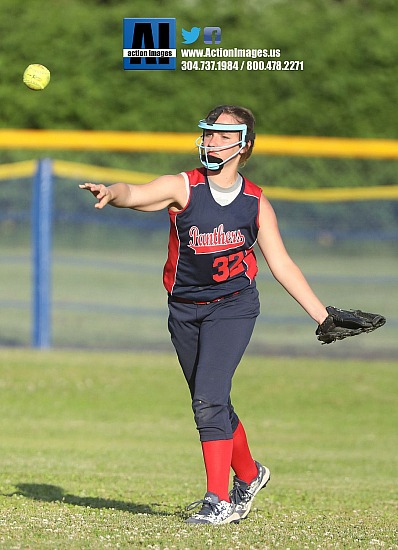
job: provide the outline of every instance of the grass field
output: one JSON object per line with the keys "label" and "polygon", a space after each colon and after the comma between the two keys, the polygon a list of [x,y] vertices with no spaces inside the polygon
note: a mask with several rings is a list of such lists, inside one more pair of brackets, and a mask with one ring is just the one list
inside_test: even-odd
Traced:
{"label": "grass field", "polygon": [[223,549],[398,548],[398,401],[397,362],[246,357],[237,373],[233,391],[234,402],[246,427],[255,457],[269,466],[273,476],[266,490],[258,495],[249,518],[238,525],[199,528],[184,525],[186,504],[203,497],[205,486],[201,454],[185,385],[174,355],[62,351],[39,352],[4,348],[0,350],[0,546],[9,549],[84,549],[115,548],[188,549],[218,548]]}

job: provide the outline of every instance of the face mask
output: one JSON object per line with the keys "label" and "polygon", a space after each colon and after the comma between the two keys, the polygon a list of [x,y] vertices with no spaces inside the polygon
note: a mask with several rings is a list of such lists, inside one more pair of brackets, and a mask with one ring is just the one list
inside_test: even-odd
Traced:
{"label": "face mask", "polygon": [[[227,124],[211,123],[205,120],[200,120],[198,126],[204,130],[241,132],[240,140],[234,143],[219,147],[209,146],[204,146],[204,132],[196,141],[196,145],[198,148],[200,161],[208,170],[212,170],[214,171],[219,170],[230,160],[239,154],[246,145],[247,128],[247,124]],[[223,160],[211,154],[212,151],[218,151],[228,149],[238,145],[240,146],[239,150],[226,159]]]}

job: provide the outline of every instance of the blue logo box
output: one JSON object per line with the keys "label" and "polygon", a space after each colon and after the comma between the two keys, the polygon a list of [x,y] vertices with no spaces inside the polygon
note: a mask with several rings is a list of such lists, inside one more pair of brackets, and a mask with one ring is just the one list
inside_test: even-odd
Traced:
{"label": "blue logo box", "polygon": [[123,70],[176,70],[176,18],[124,18],[123,23]]}

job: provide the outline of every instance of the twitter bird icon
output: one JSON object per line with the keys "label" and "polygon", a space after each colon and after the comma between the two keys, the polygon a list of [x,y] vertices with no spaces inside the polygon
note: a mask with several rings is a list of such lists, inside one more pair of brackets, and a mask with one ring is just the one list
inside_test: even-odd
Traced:
{"label": "twitter bird icon", "polygon": [[195,42],[198,38],[201,30],[199,27],[192,27],[190,31],[188,31],[184,29],[182,29],[182,35],[184,39],[183,45],[184,44],[191,44]]}

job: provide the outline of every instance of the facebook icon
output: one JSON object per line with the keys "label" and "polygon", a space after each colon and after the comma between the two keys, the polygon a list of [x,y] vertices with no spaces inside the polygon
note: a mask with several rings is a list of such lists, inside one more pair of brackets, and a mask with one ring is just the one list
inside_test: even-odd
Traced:
{"label": "facebook icon", "polygon": [[123,70],[176,70],[176,18],[124,18],[123,23]]}
{"label": "facebook icon", "polygon": [[[221,28],[219,27],[205,27],[204,32],[204,43],[207,44],[220,44],[221,42]],[[214,34],[214,38],[213,40],[213,36]]]}

